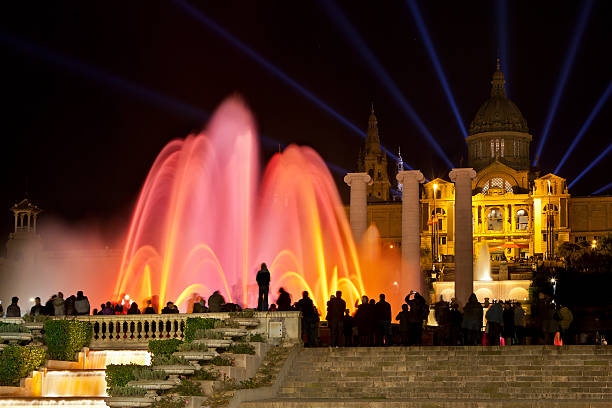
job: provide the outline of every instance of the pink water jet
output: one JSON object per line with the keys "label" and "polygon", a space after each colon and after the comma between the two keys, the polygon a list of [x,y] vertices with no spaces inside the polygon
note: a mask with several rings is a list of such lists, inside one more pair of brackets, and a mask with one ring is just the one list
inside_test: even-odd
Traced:
{"label": "pink water jet", "polygon": [[253,118],[240,99],[233,97],[222,104],[203,133],[170,142],[157,157],[142,188],[132,219],[114,295],[116,299],[127,293],[139,302],[159,293],[159,305],[171,299],[184,311],[189,300],[197,293],[206,297],[215,290],[219,290],[227,301],[254,307],[257,295],[255,276],[261,262],[267,262],[272,275],[271,297],[275,300],[275,293],[281,285],[296,297],[304,290],[308,290],[320,310],[324,312],[325,302],[334,290],[342,290],[349,305],[366,292],[357,249],[335,184],[322,158],[312,148],[290,145],[284,152],[275,154],[268,164],[260,184],[257,140]]}

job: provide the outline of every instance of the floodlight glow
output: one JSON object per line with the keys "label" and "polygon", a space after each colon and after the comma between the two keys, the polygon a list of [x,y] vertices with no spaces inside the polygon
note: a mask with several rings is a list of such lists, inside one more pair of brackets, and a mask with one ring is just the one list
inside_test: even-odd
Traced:
{"label": "floodlight glow", "polygon": [[399,105],[407,116],[410,118],[437,153],[443,160],[448,167],[453,168],[455,167],[418,115],[398,88],[390,76],[376,57],[366,44],[357,31],[351,24],[334,2],[330,0],[321,2],[326,12],[333,20],[343,33],[352,46],[355,48],[387,90]]}
{"label": "floodlight glow", "polygon": [[[332,108],[307,89],[255,51],[214,21],[200,10],[194,7],[184,0],[174,0],[185,12],[195,19],[226,40],[257,63],[312,102],[324,111],[336,119],[345,126],[365,139],[366,133]],[[388,155],[396,159],[395,155],[383,146]]]}
{"label": "floodlight glow", "polygon": [[0,42],[5,43],[21,53],[41,59],[53,65],[68,69],[72,72],[107,86],[125,91],[140,99],[144,100],[153,105],[164,108],[168,108],[180,114],[203,122],[208,119],[209,114],[202,110],[185,103],[175,98],[169,97],[151,89],[142,86],[83,62],[60,54],[20,38],[3,33],[0,36]]}
{"label": "floodlight glow", "polygon": [[[11,46],[18,51],[32,57],[39,58],[47,62],[68,70],[85,78],[93,80],[99,83],[126,91],[134,96],[151,104],[174,112],[189,118],[205,122],[211,116],[208,112],[156,91],[120,77],[78,60],[63,55],[25,40],[4,34],[0,34],[0,41]],[[259,135],[263,145],[273,148],[280,145],[284,148],[288,145],[263,135]],[[330,162],[326,162],[330,170],[344,176],[349,171]]]}
{"label": "floodlight glow", "polygon": [[593,195],[602,193],[603,192],[611,188],[612,188],[612,182],[608,184],[595,191],[592,193]]}
{"label": "floodlight glow", "polygon": [[587,173],[604,157],[612,150],[612,142],[601,154],[582,171],[568,186],[568,190]]}
{"label": "floodlight glow", "polygon": [[418,29],[423,39],[424,44],[441,84],[461,132],[466,139],[468,135],[460,113],[456,103],[449,84],[444,73],[432,41],[429,35],[424,21],[418,6],[415,0],[407,0],[407,3],[415,20]]}
{"label": "floodlight glow", "polygon": [[558,175],[561,168],[582,137],[586,132],[594,119],[597,115],[606,102],[612,92],[612,82],[611,80],[608,86],[600,98],[585,122],[582,126],[566,152],[557,166],[554,173]]}
{"label": "floodlight glow", "polygon": [[496,6],[497,22],[498,51],[501,61],[503,61],[505,68],[504,76],[506,81],[506,91],[509,97],[509,68],[510,66],[508,56],[508,44],[507,21],[507,4],[506,0],[497,0]]}
{"label": "floodlight glow", "polygon": [[589,15],[595,0],[587,0],[584,5],[579,17],[576,30],[573,37],[561,71],[561,75],[553,96],[542,134],[540,138],[533,163],[536,166],[541,154],[551,126],[567,80],[575,58],[578,48],[581,39],[587,24]]}

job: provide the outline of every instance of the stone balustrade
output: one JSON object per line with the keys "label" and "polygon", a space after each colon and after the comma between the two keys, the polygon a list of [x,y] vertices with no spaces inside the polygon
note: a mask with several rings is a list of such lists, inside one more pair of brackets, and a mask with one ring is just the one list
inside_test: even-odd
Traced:
{"label": "stone balustrade", "polygon": [[[230,318],[229,313],[204,313],[200,314],[110,315],[99,315],[77,316],[76,319],[91,322],[93,331],[90,349],[146,349],[149,341],[157,339],[183,339],[186,319],[191,317],[214,318],[224,320]],[[301,341],[301,331],[300,312],[256,312],[253,318],[258,320],[259,324],[255,327],[249,327],[249,333],[259,333],[270,339],[281,339],[293,342]],[[0,319],[0,320],[15,323],[23,323],[22,319],[18,318]]]}

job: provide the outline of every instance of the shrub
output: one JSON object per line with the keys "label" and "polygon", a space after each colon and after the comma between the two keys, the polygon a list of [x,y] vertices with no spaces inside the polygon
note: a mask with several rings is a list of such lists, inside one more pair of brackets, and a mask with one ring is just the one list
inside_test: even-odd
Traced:
{"label": "shrub", "polygon": [[29,346],[7,346],[0,355],[0,385],[4,385],[8,386],[18,384],[20,378],[24,378],[32,371],[37,369],[45,363],[46,359],[46,353],[43,347]]}
{"label": "shrub", "polygon": [[52,318],[51,316],[43,315],[39,315],[33,316],[29,314],[27,314],[23,316],[23,320],[28,323],[37,322],[44,322],[48,320],[51,320]]}
{"label": "shrub", "polygon": [[212,364],[216,366],[233,366],[234,361],[230,358],[228,358],[220,356],[215,356],[211,361]]}
{"label": "shrub", "polygon": [[147,366],[141,366],[133,368],[133,374],[136,380],[164,380],[167,378],[167,374],[163,371],[159,370],[154,370]]}
{"label": "shrub", "polygon": [[77,320],[46,320],[44,327],[44,337],[48,350],[48,354],[51,359],[72,361],[76,361],[76,353],[89,344],[92,334],[92,327],[91,323]]}
{"label": "shrub", "polygon": [[230,312],[229,314],[230,318],[253,318],[255,315],[255,310],[249,309],[245,309],[245,310],[234,312]]}
{"label": "shrub", "polygon": [[136,387],[126,386],[117,386],[108,388],[108,394],[112,397],[144,397],[147,392],[145,389]]}
{"label": "shrub", "polygon": [[187,404],[186,399],[182,398],[176,398],[169,396],[164,396],[159,399],[152,404],[151,408],[184,408]]}
{"label": "shrub", "polygon": [[196,331],[195,335],[195,339],[224,339],[225,337],[223,333],[219,331],[214,331],[210,329],[201,329]]}
{"label": "shrub", "polygon": [[184,396],[201,396],[205,395],[205,394],[201,387],[199,383],[192,380],[183,378],[181,379],[179,384],[172,389],[172,392]]}
{"label": "shrub", "polygon": [[22,324],[8,323],[0,322],[0,333],[30,333],[30,330]]}
{"label": "shrub", "polygon": [[220,373],[218,371],[211,369],[201,369],[196,371],[195,371],[191,378],[195,380],[209,381],[213,381],[218,379],[220,377]]}
{"label": "shrub", "polygon": [[171,355],[163,355],[153,356],[152,361],[152,366],[175,365],[189,365],[189,362],[183,358]]}
{"label": "shrub", "polygon": [[107,387],[110,389],[114,387],[125,387],[129,381],[135,380],[134,371],[135,368],[140,366],[132,364],[127,365],[108,365],[106,368],[106,379]]}
{"label": "shrub", "polygon": [[190,342],[196,338],[195,335],[198,330],[204,330],[214,328],[215,321],[220,319],[208,318],[190,317],[186,319],[184,333],[184,337],[186,342]]}
{"label": "shrub", "polygon": [[249,339],[250,342],[266,342],[266,340],[261,333],[257,333],[250,336]]}
{"label": "shrub", "polygon": [[229,354],[230,353],[237,354],[248,354],[252,355],[255,354],[255,350],[254,346],[251,345],[246,343],[236,343],[231,345],[228,349]]}
{"label": "shrub", "polygon": [[165,340],[150,340],[148,344],[148,349],[154,356],[159,355],[170,355],[178,350],[183,341],[176,339],[169,339]]}
{"label": "shrub", "polygon": [[214,323],[214,328],[240,328],[240,326],[237,322],[230,320],[219,320],[215,322]]}

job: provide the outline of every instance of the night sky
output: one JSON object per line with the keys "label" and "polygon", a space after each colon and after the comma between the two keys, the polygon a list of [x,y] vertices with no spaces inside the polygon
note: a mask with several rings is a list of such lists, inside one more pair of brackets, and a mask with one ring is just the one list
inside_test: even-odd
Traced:
{"label": "night sky", "polygon": [[[0,8],[1,92],[3,97],[0,208],[8,208],[27,193],[48,215],[70,224],[95,223],[109,238],[116,225],[126,226],[137,194],[157,153],[170,140],[183,137],[206,124],[195,110],[210,113],[228,95],[240,93],[253,111],[261,133],[273,141],[311,145],[330,163],[355,171],[362,138],[193,17],[173,1],[58,1],[54,2],[3,2]],[[399,146],[405,161],[428,177],[447,177],[449,170],[372,70],[317,1],[194,1],[189,2],[357,126],[365,131],[371,102],[375,105],[383,145],[396,153]],[[406,2],[394,1],[349,1],[337,3],[454,164],[468,157],[465,143]],[[534,139],[530,150],[533,157],[583,4],[577,1],[508,1],[506,61],[502,61],[510,97],[524,114]],[[481,104],[488,98],[496,57],[501,55],[497,1],[422,1],[418,3],[466,128]],[[553,170],[612,79],[612,1],[595,2],[540,160],[543,175]],[[559,175],[570,181],[611,143],[612,100],[607,102]],[[572,188],[572,195],[586,195],[611,182],[612,152]],[[1,237],[6,237],[12,221],[7,211],[0,225]],[[335,176],[345,201],[349,191],[337,172]],[[263,145],[262,160],[268,160],[274,147]],[[157,99],[141,90],[145,88],[168,98]]]}

